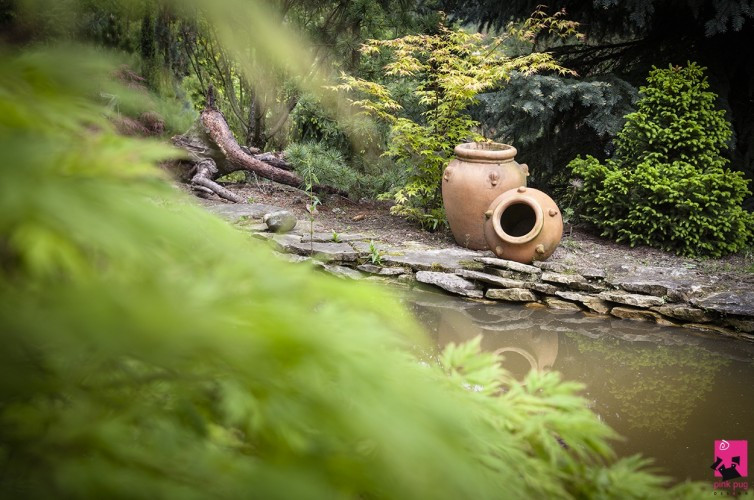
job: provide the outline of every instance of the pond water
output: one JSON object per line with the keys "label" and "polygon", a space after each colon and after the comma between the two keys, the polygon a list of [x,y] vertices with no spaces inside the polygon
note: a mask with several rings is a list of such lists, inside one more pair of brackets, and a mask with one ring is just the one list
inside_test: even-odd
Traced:
{"label": "pond water", "polygon": [[414,290],[403,299],[440,348],[450,342],[462,342],[483,335],[482,346],[485,350],[502,352],[504,359],[503,366],[520,379],[530,370],[557,370],[565,379],[579,381],[587,386],[583,394],[599,417],[626,439],[614,443],[614,448],[621,457],[638,453],[654,459],[656,468],[676,480],[712,481],[713,448],[715,439],[738,440],[754,440],[754,344],[702,335],[688,329],[658,326],[650,323],[609,319],[577,313],[529,308],[520,305],[476,303],[429,292]]}

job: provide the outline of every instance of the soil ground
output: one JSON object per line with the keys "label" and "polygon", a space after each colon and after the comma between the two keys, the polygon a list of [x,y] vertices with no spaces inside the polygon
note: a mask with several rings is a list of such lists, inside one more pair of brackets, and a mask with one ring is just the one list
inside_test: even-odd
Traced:
{"label": "soil ground", "polygon": [[[605,269],[617,268],[623,266],[648,266],[668,268],[685,268],[710,277],[715,277],[715,281],[754,285],[754,248],[718,259],[695,259],[683,257],[648,247],[631,247],[602,238],[588,227],[566,225],[560,246],[549,261],[567,264]],[[455,244],[450,231],[444,228],[436,232],[423,231],[419,226],[404,219],[390,214],[390,202],[364,200],[357,202],[337,196],[322,197],[314,217],[315,222],[322,230],[340,233],[360,233],[388,243],[400,244],[412,241],[440,248]],[[225,186],[249,202],[269,204],[289,210],[300,220],[308,220],[310,215],[306,208],[310,199],[305,191],[266,181],[255,183],[226,184]]]}

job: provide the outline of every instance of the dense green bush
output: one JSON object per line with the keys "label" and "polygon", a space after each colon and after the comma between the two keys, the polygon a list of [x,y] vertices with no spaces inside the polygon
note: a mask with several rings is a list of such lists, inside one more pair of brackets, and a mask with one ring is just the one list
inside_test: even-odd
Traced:
{"label": "dense green bush", "polygon": [[572,498],[706,497],[697,485],[681,485],[663,492],[661,479],[639,470],[645,462],[635,457],[614,462],[606,441],[613,433],[589,411],[574,384],[560,383],[556,374],[531,374],[523,384],[508,379],[492,354],[478,354],[478,343],[448,349],[436,364],[430,355],[418,360],[410,351],[430,352],[411,319],[382,291],[368,284],[347,283],[277,259],[270,251],[188,201],[159,176],[153,162],[175,153],[160,144],[114,135],[99,97],[113,69],[93,53],[76,48],[0,58],[0,363],[0,497],[5,498]]}
{"label": "dense green bush", "polygon": [[615,157],[604,164],[589,156],[573,160],[570,165],[575,175],[583,179],[583,188],[576,195],[583,215],[602,229],[604,235],[632,245],[643,244],[690,256],[702,255],[715,257],[742,249],[752,237],[754,217],[740,206],[749,192],[743,174],[726,169],[728,161],[723,155],[732,132],[723,111],[715,109],[715,94],[707,90],[708,84],[701,67],[692,63],[687,66],[653,70],[649,76],[647,86],[641,88],[637,111],[627,116],[627,122],[616,141],[617,148]]}

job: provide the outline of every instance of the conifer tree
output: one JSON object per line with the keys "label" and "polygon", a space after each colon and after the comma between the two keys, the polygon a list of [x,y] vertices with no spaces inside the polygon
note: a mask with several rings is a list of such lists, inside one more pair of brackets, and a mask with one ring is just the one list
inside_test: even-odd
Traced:
{"label": "conifer tree", "polygon": [[616,140],[617,148],[615,157],[603,164],[593,157],[577,158],[570,164],[574,173],[584,179],[583,191],[578,194],[585,216],[603,230],[603,235],[635,245],[644,244],[685,255],[703,255],[716,257],[742,249],[752,237],[754,217],[740,206],[749,192],[742,172],[733,172],[727,167],[729,160],[723,156],[732,132],[724,110],[716,110],[714,93],[709,91],[703,68],[693,63],[687,66],[653,70],[649,76],[647,86],[641,88],[637,112],[628,115],[626,124]]}

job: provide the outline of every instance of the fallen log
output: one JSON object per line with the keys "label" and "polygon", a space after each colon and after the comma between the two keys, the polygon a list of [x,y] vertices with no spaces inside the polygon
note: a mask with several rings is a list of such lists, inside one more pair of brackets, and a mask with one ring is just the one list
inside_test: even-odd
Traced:
{"label": "fallen log", "polygon": [[[243,202],[240,198],[216,182],[217,178],[236,171],[246,171],[276,182],[302,189],[307,185],[280,153],[262,153],[257,149],[241,147],[235,139],[222,113],[215,109],[208,107],[202,112],[198,121],[187,133],[172,138],[173,144],[187,151],[193,165],[191,172],[190,183],[194,186],[201,187],[203,191],[208,189],[223,198],[236,203]],[[347,193],[331,186],[316,184],[311,186],[311,190],[316,193],[336,194],[347,197]]]}

